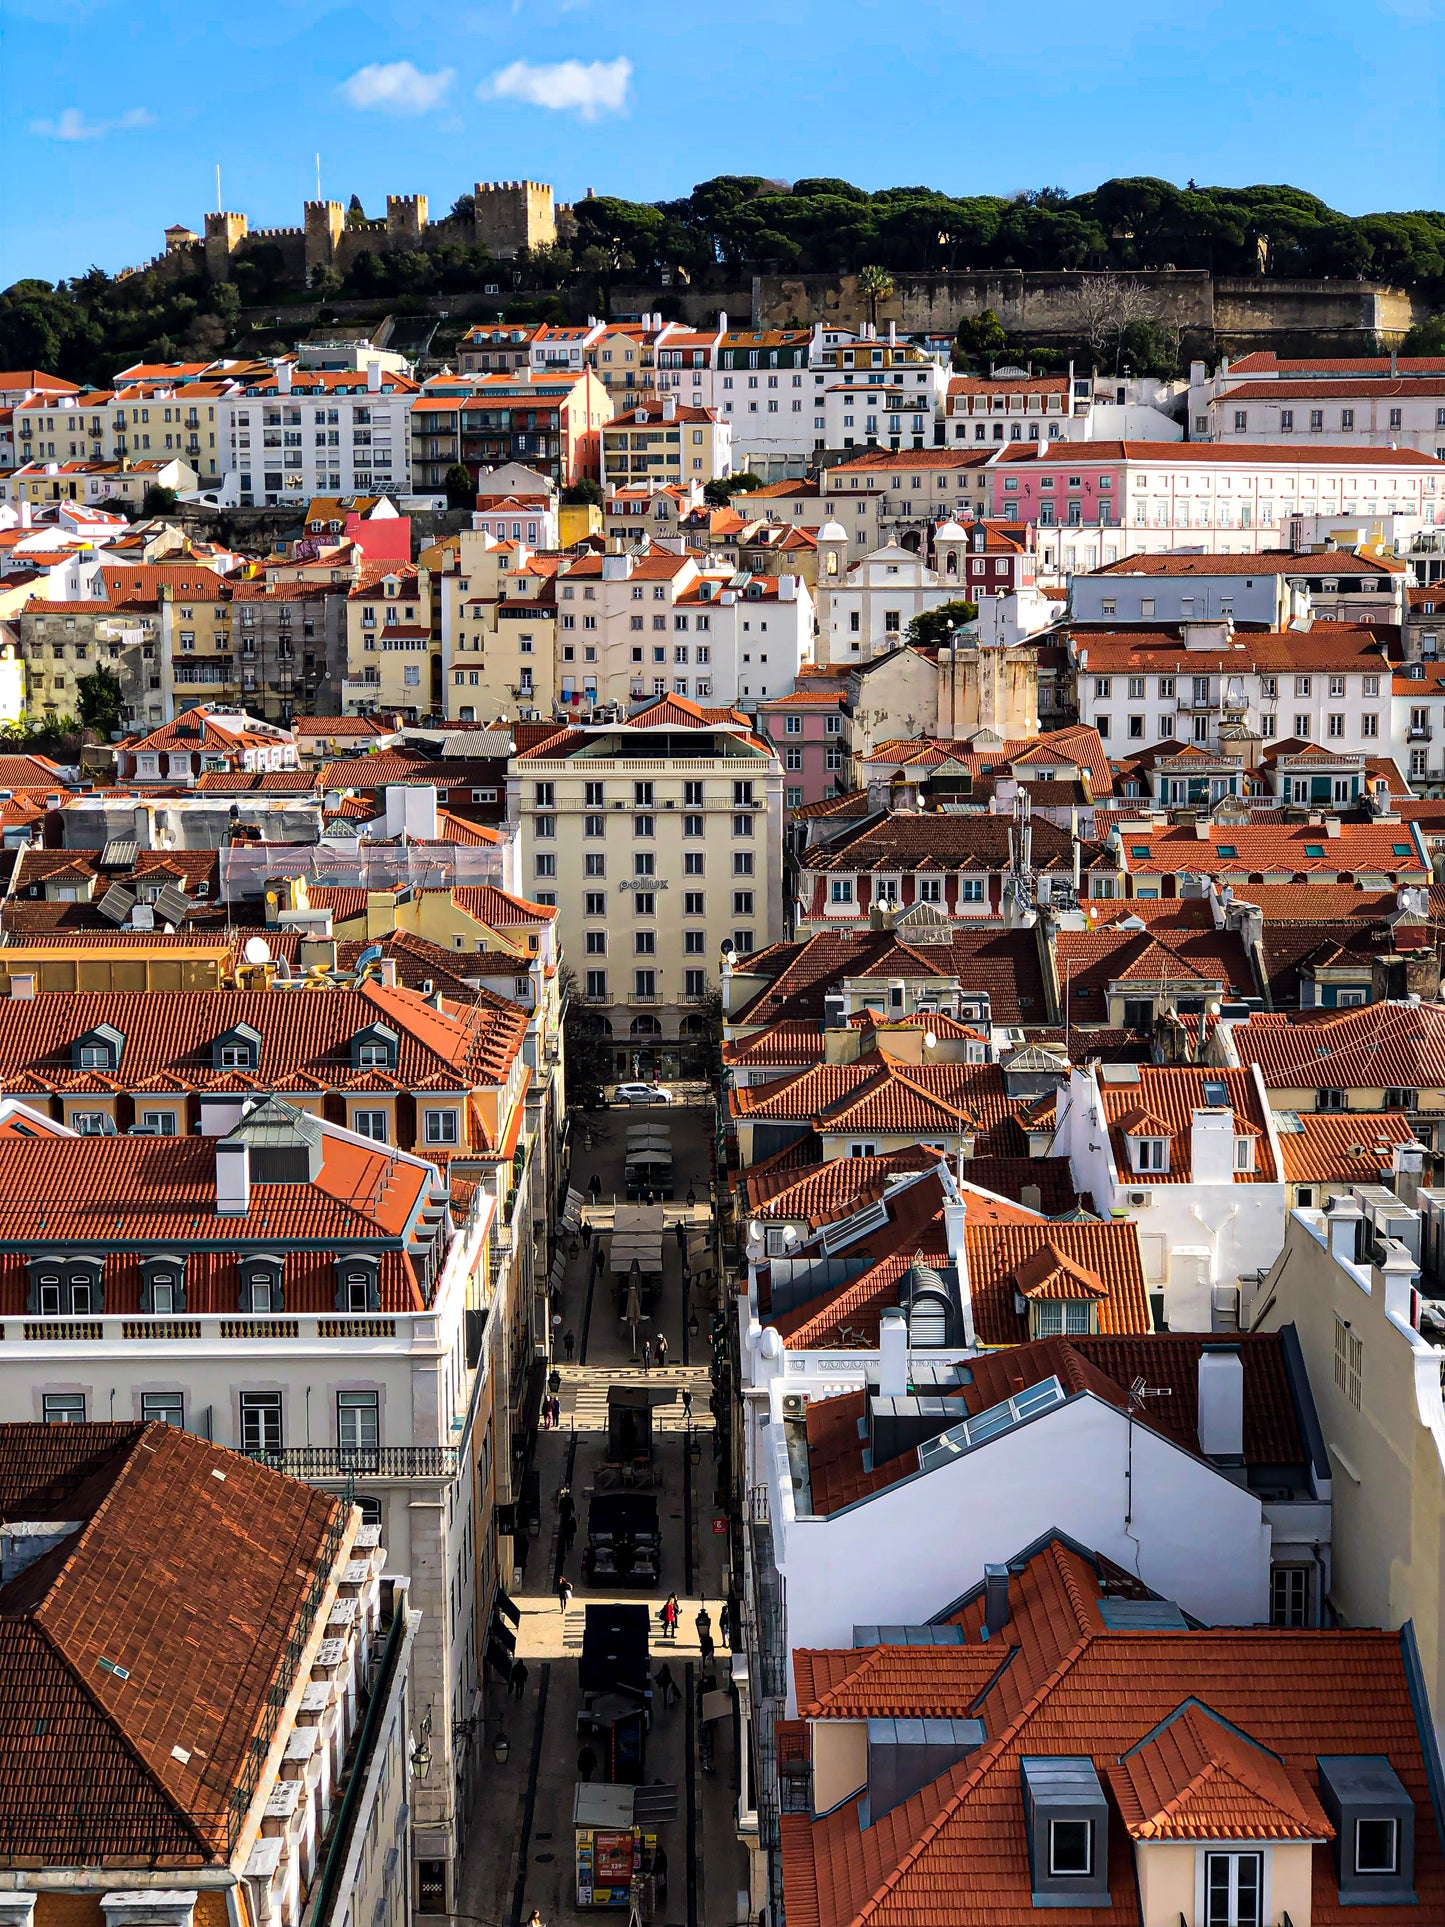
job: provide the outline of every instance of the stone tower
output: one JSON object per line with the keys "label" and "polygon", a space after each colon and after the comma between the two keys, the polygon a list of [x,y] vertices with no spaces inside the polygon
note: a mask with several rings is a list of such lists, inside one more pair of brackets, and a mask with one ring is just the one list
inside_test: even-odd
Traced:
{"label": "stone tower", "polygon": [[305,268],[308,283],[316,270],[335,266],[338,245],[345,225],[345,209],[338,200],[309,200],[304,205]]}
{"label": "stone tower", "polygon": [[386,204],[387,249],[392,252],[420,248],[428,218],[428,198],[424,195],[395,196],[388,194]]}
{"label": "stone tower", "polygon": [[230,279],[233,257],[248,234],[248,220],[245,214],[229,212],[214,212],[206,214],[204,246],[207,276],[210,281],[226,281]]}
{"label": "stone tower", "polygon": [[498,258],[513,258],[520,249],[554,245],[558,236],[552,186],[525,180],[474,184],[475,239]]}

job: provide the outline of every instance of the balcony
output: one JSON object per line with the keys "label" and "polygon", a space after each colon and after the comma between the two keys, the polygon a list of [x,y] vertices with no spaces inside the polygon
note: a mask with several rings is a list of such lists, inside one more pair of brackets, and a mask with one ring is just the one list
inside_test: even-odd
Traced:
{"label": "balcony", "polygon": [[1433,728],[1428,725],[1416,725],[1412,724],[1408,731],[1408,742],[1413,743],[1422,743],[1431,741],[1433,737]]}
{"label": "balcony", "polygon": [[459,1448],[448,1446],[393,1447],[373,1446],[341,1447],[305,1446],[272,1450],[250,1450],[241,1454],[289,1476],[306,1481],[356,1478],[451,1481],[458,1476],[460,1456]]}

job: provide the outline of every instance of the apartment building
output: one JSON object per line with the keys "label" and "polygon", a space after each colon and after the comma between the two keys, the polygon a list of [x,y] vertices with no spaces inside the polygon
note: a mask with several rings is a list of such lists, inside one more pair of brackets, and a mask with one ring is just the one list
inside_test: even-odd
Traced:
{"label": "apartment building", "polygon": [[458,345],[459,366],[462,373],[491,372],[513,373],[531,366],[531,345],[545,330],[544,323],[475,323],[463,332]]}
{"label": "apartment building", "polygon": [[730,421],[714,409],[681,406],[670,396],[632,404],[600,427],[601,478],[605,488],[654,479],[680,486],[695,481],[707,482],[733,473],[733,433]]}
{"label": "apartment building", "polygon": [[[849,458],[823,471],[820,521],[834,520],[848,532],[848,560],[853,561],[892,541],[921,551],[935,522],[951,519],[965,522],[990,514],[990,454],[960,447],[901,450],[876,449]],[[1011,522],[1027,519],[1009,512],[995,511]]]}
{"label": "apartment building", "polygon": [[525,542],[498,542],[482,528],[460,532],[453,564],[433,578],[433,593],[440,601],[445,713],[449,719],[471,722],[514,713],[522,717],[551,715],[559,688],[555,583],[558,557],[535,558]]}
{"label": "apartment building", "polygon": [[239,579],[229,582],[232,644],[238,666],[241,696],[251,710],[271,722],[288,725],[299,711],[340,712],[347,656],[348,599],[345,588],[307,581],[258,583]]}
{"label": "apartment building", "polygon": [[1040,561],[1070,574],[1097,569],[1132,553],[1192,548],[1205,553],[1252,553],[1264,545],[1274,549],[1295,515],[1404,515],[1433,525],[1445,518],[1445,465],[1432,454],[1402,448],[1345,446],[1336,441],[1322,446],[1276,442],[1237,447],[1196,443],[1102,441],[1005,444],[988,469],[989,514],[1003,519],[1037,524]]}
{"label": "apartment building", "polygon": [[784,695],[757,704],[759,726],[784,764],[784,808],[789,811],[826,799],[836,793],[843,769],[844,711],[846,693],[841,686],[831,686],[823,679],[814,679]]}
{"label": "apartment building", "polygon": [[1281,548],[1252,555],[1215,555],[1196,553],[1135,553],[1099,569],[1071,577],[1067,613],[1078,622],[1130,621],[1167,623],[1228,618],[1278,631],[1311,621],[1401,623],[1404,618],[1409,564],[1385,552],[1352,554],[1328,547],[1306,553]]}
{"label": "apartment building", "polygon": [[198,478],[191,486],[213,486],[224,474],[222,404],[235,385],[231,380],[198,380],[180,387],[174,381],[160,379],[63,396],[37,394],[16,405],[14,413],[15,454],[19,462],[70,460],[102,462],[181,460]]}
{"label": "apartment building", "polygon": [[540,373],[535,366],[525,371],[436,377],[415,400],[410,415],[411,459],[415,486],[429,491],[442,488],[448,470],[460,462],[480,481],[482,470],[516,462],[540,473],[559,489],[600,473],[600,428],[612,415],[612,402],[593,370],[585,365]]}
{"label": "apartment building", "polygon": [[232,385],[230,393],[217,404],[226,499],[242,506],[294,506],[299,510],[314,496],[411,490],[410,405],[420,386],[406,375],[370,362],[365,371],[304,369],[281,362]]}
{"label": "apartment building", "polygon": [[434,1709],[430,1748],[442,1770],[410,1787],[412,1846],[426,1885],[453,1880],[480,1757],[475,1739],[486,1626],[498,1578],[497,1481],[509,1475],[507,1382],[519,1318],[527,1361],[532,1351],[530,1278],[523,1292],[504,1242],[511,1158],[455,1204],[439,1166],[274,1099],[237,1104],[237,1120],[219,1137],[53,1136],[39,1115],[3,1149],[17,1204],[0,1230],[0,1287],[7,1314],[0,1350],[0,1415],[10,1421],[82,1424],[96,1417],[165,1423],[328,1492],[356,1492],[361,1519],[386,1546],[394,1570],[412,1575],[411,1604],[423,1615],[411,1659],[417,1699]]}
{"label": "apartment building", "polygon": [[801,473],[803,464],[825,440],[814,395],[822,392],[821,382],[811,369],[812,335],[805,329],[738,330],[729,327],[726,315],[720,315],[712,400],[722,418],[732,425],[736,468],[758,473],[770,481]]}
{"label": "apartment building", "polygon": [[144,1913],[165,1927],[215,1927],[246,1912],[274,1927],[338,1927],[362,1917],[408,1927],[416,1909],[407,1821],[417,1619],[376,1524],[361,1523],[356,1509],[164,1423],[108,1422],[0,1427],[0,1511],[8,1551],[1,1594],[11,1658],[3,1773],[10,1788],[45,1786],[45,1798],[26,1800],[13,1790],[6,1811],[10,1880],[5,1906],[17,1927],[51,1927],[77,1916],[115,1921]]}
{"label": "apartment building", "polygon": [[1112,753],[1127,754],[1129,747],[1176,740],[1216,750],[1244,735],[1268,743],[1285,738],[1373,756],[1391,753],[1393,669],[1373,626],[1321,625],[1307,630],[1237,631],[1228,617],[1221,620],[1180,622],[1177,632],[1072,628],[1069,637],[1080,722],[1095,728]]}
{"label": "apartment building", "polygon": [[723,951],[742,954],[779,937],[782,926],[782,765],[739,712],[668,695],[622,724],[569,728],[513,758],[508,780],[508,817],[520,825],[523,865],[531,897],[558,907],[558,938],[579,979],[579,991],[610,1037],[618,1074],[677,1074],[708,1036],[705,1002],[714,988]]}
{"label": "apartment building", "polygon": [[696,330],[672,325],[658,342],[655,353],[654,389],[660,394],[671,393],[678,402],[697,407],[720,407],[716,378],[719,349],[724,339],[726,316],[721,316],[717,328]]}
{"label": "apartment building", "polygon": [[1421,450],[1445,459],[1445,362],[1438,357],[1382,356],[1282,357],[1265,350],[1234,361],[1223,359],[1212,377],[1203,362],[1191,363],[1188,402],[1190,439],[1231,443],[1326,442]]}
{"label": "apartment building", "polygon": [[433,593],[431,572],[408,563],[404,565],[368,565],[347,593],[345,669],[340,690],[345,714],[383,713],[412,723],[441,712],[443,705],[443,662],[440,624],[433,624]]}

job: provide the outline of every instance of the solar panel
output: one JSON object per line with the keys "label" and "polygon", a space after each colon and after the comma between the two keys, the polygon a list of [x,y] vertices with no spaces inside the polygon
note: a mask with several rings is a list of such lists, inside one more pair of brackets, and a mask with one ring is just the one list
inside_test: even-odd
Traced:
{"label": "solar panel", "polygon": [[158,893],[154,901],[154,908],[157,918],[164,923],[179,924],[184,920],[191,906],[190,901],[183,890],[173,883],[167,883]]}
{"label": "solar panel", "polygon": [[1032,1417],[1064,1401],[1065,1395],[1058,1377],[1052,1376],[1007,1400],[954,1426],[918,1447],[919,1468],[925,1471],[964,1454]]}
{"label": "solar panel", "polygon": [[135,895],[118,883],[112,884],[96,907],[102,915],[118,926],[125,924],[136,901]]}

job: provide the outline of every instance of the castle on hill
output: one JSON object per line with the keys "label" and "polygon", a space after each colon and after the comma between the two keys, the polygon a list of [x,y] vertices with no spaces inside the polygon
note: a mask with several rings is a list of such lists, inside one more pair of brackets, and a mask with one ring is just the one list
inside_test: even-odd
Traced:
{"label": "castle on hill", "polygon": [[554,206],[552,185],[524,180],[475,183],[471,214],[430,221],[426,195],[387,195],[385,219],[359,218],[339,200],[307,200],[301,227],[251,230],[246,214],[222,210],[205,215],[204,236],[180,224],[165,229],[165,257],[203,256],[206,275],[212,282],[229,280],[236,261],[263,244],[280,248],[287,273],[308,283],[319,269],[330,268],[344,275],[361,253],[394,253],[460,245],[484,245],[496,259],[512,258],[521,250],[553,245],[557,242],[559,217],[566,223],[571,209]]}

